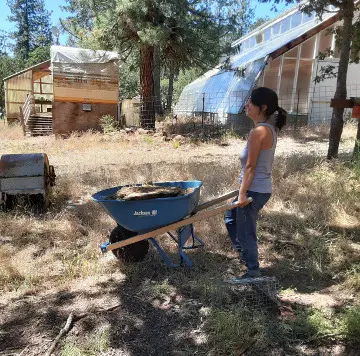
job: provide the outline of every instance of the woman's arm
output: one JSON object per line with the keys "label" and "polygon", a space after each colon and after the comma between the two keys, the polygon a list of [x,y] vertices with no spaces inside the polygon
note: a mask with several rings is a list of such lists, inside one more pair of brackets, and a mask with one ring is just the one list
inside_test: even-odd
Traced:
{"label": "woman's arm", "polygon": [[243,176],[241,185],[239,191],[238,205],[241,207],[248,205],[249,203],[247,199],[246,193],[251,183],[254,176],[255,169],[258,156],[262,146],[263,141],[266,135],[266,128],[262,126],[258,126],[250,132],[248,143],[248,156],[246,164],[244,168]]}

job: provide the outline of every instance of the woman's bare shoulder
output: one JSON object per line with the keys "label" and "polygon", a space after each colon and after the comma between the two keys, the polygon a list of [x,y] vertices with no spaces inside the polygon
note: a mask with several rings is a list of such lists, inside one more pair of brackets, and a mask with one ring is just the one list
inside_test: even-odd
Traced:
{"label": "woman's bare shoulder", "polygon": [[252,129],[249,134],[249,137],[263,137],[267,134],[267,130],[266,126],[263,126],[259,125]]}

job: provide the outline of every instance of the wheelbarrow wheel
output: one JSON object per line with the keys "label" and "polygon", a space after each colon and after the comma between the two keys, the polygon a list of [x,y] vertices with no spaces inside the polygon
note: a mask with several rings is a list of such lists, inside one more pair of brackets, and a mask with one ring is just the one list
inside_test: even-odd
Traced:
{"label": "wheelbarrow wheel", "polygon": [[[126,262],[139,262],[143,260],[148,252],[149,248],[149,243],[147,240],[143,240],[117,249],[112,250],[112,251],[116,258]],[[109,241],[111,244],[117,242],[122,241],[128,239],[137,235],[137,232],[130,231],[119,225],[112,230],[109,237]]]}

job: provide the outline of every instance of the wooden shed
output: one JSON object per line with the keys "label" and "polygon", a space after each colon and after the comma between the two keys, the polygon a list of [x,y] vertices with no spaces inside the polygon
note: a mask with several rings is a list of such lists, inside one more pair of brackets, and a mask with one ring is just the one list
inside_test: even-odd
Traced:
{"label": "wooden shed", "polygon": [[109,114],[118,120],[118,56],[115,52],[99,51],[59,46],[51,46],[51,60],[36,65],[14,74],[5,79],[5,96],[6,118],[8,123],[19,121],[23,123],[25,135],[49,134],[66,135],[74,131],[85,131],[91,129],[100,129],[100,120],[103,115]]}
{"label": "wooden shed", "polygon": [[51,61],[53,77],[54,98],[53,103],[53,132],[56,134],[66,134],[73,131],[83,131],[91,129],[99,129],[101,116],[111,114],[118,121],[118,56],[116,52],[111,52],[59,46],[51,46]]}
{"label": "wooden shed", "polygon": [[53,96],[53,82],[50,67],[50,60],[48,60],[23,70],[4,79],[5,89],[5,100],[6,120],[8,124],[19,121],[21,114],[20,107],[24,106],[25,101],[30,105],[29,110],[30,115],[38,118],[38,121],[50,121],[50,127],[51,125],[51,116]]}

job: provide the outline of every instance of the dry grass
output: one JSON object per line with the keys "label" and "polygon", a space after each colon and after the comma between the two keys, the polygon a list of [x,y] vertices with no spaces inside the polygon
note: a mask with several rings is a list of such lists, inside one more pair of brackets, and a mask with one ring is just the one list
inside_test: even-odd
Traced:
{"label": "dry grass", "polygon": [[[113,288],[120,288],[110,279],[120,271],[126,275],[126,283],[119,289],[131,292],[132,301],[141,299],[152,312],[172,308],[183,317],[175,333],[186,333],[186,318],[191,321],[192,339],[196,346],[190,346],[181,355],[194,354],[195,350],[204,355],[234,355],[250,342],[252,353],[261,355],[270,348],[286,348],[285,354],[293,354],[293,326],[279,323],[273,314],[260,313],[249,314],[241,309],[233,294],[223,284],[219,284],[229,264],[229,258],[234,257],[221,216],[196,224],[196,232],[206,243],[206,250],[189,253],[196,266],[192,269],[169,270],[155,253],[150,253],[145,262],[139,265],[125,265],[114,263],[111,253],[103,257],[98,250],[98,244],[106,240],[109,231],[116,225],[107,214],[88,198],[91,194],[105,187],[137,182],[188,179],[199,179],[203,181],[202,199],[206,200],[236,187],[238,164],[237,152],[228,153],[238,149],[237,143],[222,154],[218,146],[212,145],[172,147],[172,143],[161,142],[161,137],[145,138],[139,134],[125,135],[118,133],[110,135],[89,132],[79,136],[75,134],[65,140],[48,137],[42,138],[16,139],[15,133],[9,133],[4,140],[3,152],[47,152],[57,173],[57,184],[51,197],[52,205],[48,213],[41,216],[19,211],[0,213],[0,285],[3,301],[10,301],[14,298],[73,288],[89,279],[104,280]],[[285,287],[295,286],[303,290],[309,285],[318,290],[335,285],[349,293],[359,291],[360,180],[348,162],[339,161],[328,163],[322,157],[295,153],[277,158],[274,171],[274,195],[263,211],[259,226],[261,264],[278,277]],[[94,326],[87,339],[65,342],[62,347],[62,355],[106,353],[112,336]],[[300,327],[311,331],[316,317],[307,315]],[[162,238],[165,249],[176,258],[176,245]],[[351,336],[358,330],[357,325],[351,318]],[[280,239],[294,244],[276,243]]]}
{"label": "dry grass", "polygon": [[6,125],[5,126],[5,121],[0,121],[0,139],[3,140],[16,140],[23,139],[24,136],[22,127],[18,124],[14,124],[10,126]]}
{"label": "dry grass", "polygon": [[[321,124],[312,127],[310,126],[305,126],[298,128],[290,129],[292,128],[286,129],[285,127],[284,136],[292,137],[298,140],[302,140],[303,142],[307,142],[313,140],[327,140],[329,137],[329,124]],[[357,123],[355,119],[354,121],[349,121],[344,124],[342,136],[341,140],[343,141],[349,139],[354,139],[356,136],[356,127]]]}
{"label": "dry grass", "polygon": [[[66,140],[58,140],[51,138],[40,138],[36,141],[30,138],[21,143],[8,137],[8,141],[13,141],[12,152],[21,151],[20,147],[27,145],[27,151],[46,151],[53,159],[52,163],[61,161],[64,166],[55,167],[58,173],[57,185],[53,191],[51,212],[41,218],[21,213],[0,214],[0,235],[6,238],[6,249],[19,249],[26,248],[31,244],[35,250],[29,254],[29,261],[35,269],[39,270],[37,263],[49,266],[48,258],[56,265],[65,262],[51,256],[62,255],[62,251],[77,250],[77,255],[73,253],[71,257],[76,259],[83,255],[85,259],[96,260],[97,256],[84,254],[85,250],[90,250],[100,242],[113,225],[110,218],[97,206],[89,200],[90,195],[102,188],[126,183],[196,178],[205,181],[201,197],[205,200],[218,195],[235,186],[238,167],[236,160],[215,163],[216,158],[210,163],[202,159],[185,165],[181,162],[139,165],[128,167],[121,165],[106,165],[101,159],[111,147],[113,153],[115,140],[119,150],[143,144],[147,147],[152,144],[144,143],[139,135],[125,136],[120,135],[105,136],[99,133],[89,132],[82,135],[73,134]],[[317,241],[339,234],[349,240],[354,239],[360,228],[359,214],[360,208],[360,201],[359,197],[360,185],[351,168],[340,162],[329,163],[318,157],[293,154],[287,157],[277,159],[274,171],[274,193],[270,202],[263,212],[264,218],[259,228],[269,232],[279,234],[286,239],[290,238],[304,247],[316,247]],[[217,231],[207,243],[208,248],[216,250],[223,249],[230,251],[221,216],[212,220],[201,222],[198,227],[199,233],[205,239],[212,231]],[[78,164],[83,152],[93,155],[97,169],[89,171],[88,161],[82,167]],[[18,255],[7,251],[2,253],[13,255],[2,261],[3,265],[8,265],[8,259],[12,260],[17,267],[12,273],[23,276],[27,269],[21,270],[21,265],[17,265]],[[331,248],[336,250],[336,243],[332,239]],[[333,262],[338,265],[341,253]],[[31,256],[37,254],[41,256],[32,260]],[[70,276],[80,274],[67,271]],[[78,261],[71,264],[82,265]],[[322,267],[318,265],[317,269],[321,271]],[[54,274],[60,268],[54,268]],[[8,281],[12,279],[3,277]]]}

